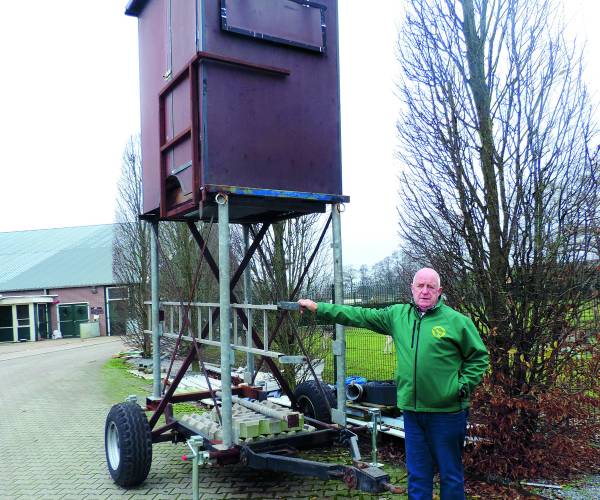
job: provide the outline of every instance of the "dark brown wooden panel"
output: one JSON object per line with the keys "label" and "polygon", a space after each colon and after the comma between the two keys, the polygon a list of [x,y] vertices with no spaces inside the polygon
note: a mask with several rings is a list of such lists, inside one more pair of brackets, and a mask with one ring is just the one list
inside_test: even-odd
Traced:
{"label": "dark brown wooden panel", "polygon": [[221,0],[221,19],[222,29],[228,31],[253,38],[300,47],[321,52],[326,51],[326,29],[324,23],[325,6],[309,2],[298,3],[292,0]]}

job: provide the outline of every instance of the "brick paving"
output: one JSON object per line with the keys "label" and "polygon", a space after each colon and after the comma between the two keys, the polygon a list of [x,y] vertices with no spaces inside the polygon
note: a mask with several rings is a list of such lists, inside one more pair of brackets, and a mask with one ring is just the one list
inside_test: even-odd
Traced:
{"label": "brick paving", "polygon": [[[121,342],[114,338],[86,339],[69,339],[23,344],[0,344],[0,500],[27,499],[55,499],[65,500],[122,498],[131,499],[191,499],[191,465],[181,461],[180,456],[187,451],[186,445],[158,444],[153,447],[153,463],[148,479],[138,488],[123,490],[112,482],[105,463],[103,436],[105,419],[111,405],[103,392],[100,369],[111,355],[123,349]],[[204,468],[200,472],[201,499],[293,499],[358,497],[368,499],[381,498],[356,492],[350,493],[343,484],[295,476],[282,477],[280,473],[261,472],[237,466]]]}

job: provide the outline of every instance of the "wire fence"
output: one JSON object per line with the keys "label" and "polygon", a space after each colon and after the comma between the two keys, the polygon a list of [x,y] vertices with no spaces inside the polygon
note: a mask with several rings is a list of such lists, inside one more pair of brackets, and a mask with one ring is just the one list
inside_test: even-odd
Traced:
{"label": "wire fence", "polygon": [[[394,380],[394,376],[396,363],[395,348],[390,336],[378,334],[365,329],[349,327],[345,329],[346,341],[346,376],[352,376],[363,377],[370,381]],[[334,359],[333,355],[327,355],[323,375],[323,380],[328,383],[334,383],[335,377]]]}
{"label": "wire fence", "polygon": [[[391,337],[375,333],[365,329],[346,327],[346,376],[358,376],[377,381],[390,380],[394,378],[394,374],[396,361],[395,350]],[[343,294],[343,303],[347,305],[374,308],[386,307],[393,304],[409,302],[411,298],[407,291],[398,286],[364,285],[360,284],[353,286],[345,286]],[[592,340],[600,331],[600,296],[592,296],[589,301],[581,305],[580,316],[577,329]],[[325,367],[323,373],[323,380],[332,384],[335,380],[334,355],[328,355],[325,360]],[[313,295],[317,301],[332,302],[334,294],[332,286],[321,290]],[[322,330],[333,339],[334,328],[330,325],[319,325]]]}
{"label": "wire fence", "polygon": [[[349,284],[343,288],[343,303],[349,305],[354,305],[368,307],[384,307],[393,304],[407,302],[411,300],[410,291],[405,287],[398,285]],[[309,294],[315,301],[328,302],[332,301],[335,294],[333,285],[309,292]]]}
{"label": "wire fence", "polygon": [[[395,348],[391,336],[378,334],[367,329],[347,327],[345,331],[346,341],[346,375],[350,377],[354,376],[363,377],[370,381],[385,381],[394,379],[396,361]],[[405,289],[398,285],[389,285],[385,286],[359,283],[349,283],[343,289],[343,304],[371,308],[380,308],[399,303],[407,302],[410,298]],[[323,380],[328,383],[335,383],[335,365],[334,356],[330,354],[326,357],[323,375]],[[335,293],[333,285],[316,291],[312,295],[316,301],[327,302],[334,300]],[[323,330],[332,329],[331,335],[333,338],[333,327],[328,325],[320,325]]]}
{"label": "wire fence", "polygon": [[[391,338],[365,329],[346,327],[346,375],[363,377],[369,380],[383,381],[394,379],[396,363],[395,348]],[[343,297],[344,304],[363,307],[378,308],[409,301],[410,297],[405,289],[398,286],[364,285],[345,286]],[[312,349],[324,363],[322,375],[324,381],[332,384],[335,380],[335,365],[332,347],[335,335],[335,326],[327,324],[314,324],[314,315],[303,315],[300,319],[300,331],[314,329],[315,339],[311,340],[312,334],[308,335],[304,341],[307,346],[318,345],[319,349]],[[600,297],[592,297],[588,303],[582,305],[579,329],[591,338],[599,332],[600,318]],[[333,298],[333,287],[329,286],[317,291],[313,290],[309,295],[317,301],[331,302]],[[204,349],[206,361],[218,364],[220,360],[219,347],[207,345]],[[175,321],[177,327],[182,318],[168,315],[167,322],[171,327],[170,331],[178,332],[172,323]],[[245,353],[236,352],[234,366],[242,366],[245,362]],[[201,322],[192,310],[191,323],[194,325]],[[239,323],[233,327],[241,335],[245,335]],[[262,330],[262,325],[257,315],[255,326]],[[204,314],[203,321],[207,321],[208,314]],[[263,370],[268,369],[263,365]],[[218,330],[218,324],[214,327]]]}

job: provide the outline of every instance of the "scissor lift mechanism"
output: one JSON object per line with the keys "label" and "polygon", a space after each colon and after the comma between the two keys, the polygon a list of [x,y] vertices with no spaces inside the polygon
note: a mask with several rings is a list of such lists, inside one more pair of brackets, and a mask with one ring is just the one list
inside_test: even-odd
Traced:
{"label": "scissor lift mechanism", "polygon": [[[152,220],[152,274],[153,395],[146,400],[146,410],[152,412],[148,420],[141,408],[131,401],[114,406],[108,416],[105,434],[106,452],[109,471],[116,483],[127,488],[145,481],[150,468],[152,444],[169,441],[189,443],[193,463],[193,499],[198,498],[198,466],[208,462],[222,465],[238,463],[257,469],[287,472],[321,478],[342,480],[350,487],[373,493],[398,490],[389,483],[389,476],[377,467],[361,462],[354,428],[347,427],[345,408],[345,340],[343,327],[336,324],[336,338],[333,345],[336,367],[337,406],[331,409],[331,424],[303,416],[310,429],[244,443],[234,431],[232,420],[233,399],[263,401],[268,396],[262,388],[254,385],[254,356],[262,357],[295,411],[299,408],[298,401],[274,361],[287,362],[307,362],[315,376],[307,356],[290,356],[269,349],[289,311],[297,308],[294,304],[305,276],[331,223],[333,236],[335,294],[339,301],[342,296],[340,209],[338,205],[332,205],[331,215],[289,301],[278,305],[250,305],[248,264],[271,224],[265,222],[249,244],[249,225],[244,225],[246,253],[235,273],[230,276],[230,244],[228,196],[220,193],[215,200],[218,206],[219,238],[219,267],[215,262],[204,239],[193,222],[186,222],[201,251],[201,255],[219,282],[219,303],[162,303],[179,310],[179,333],[167,332],[162,336],[176,341],[175,353],[183,339],[193,345],[169,385],[169,374],[173,365],[174,353],[165,382],[161,384],[158,276],[158,219]],[[210,381],[202,357],[202,344],[220,347],[220,387],[218,392],[209,385],[208,390],[182,394],[174,394],[187,370],[196,358],[201,364],[207,381]],[[187,422],[173,417],[173,404],[188,401],[199,401],[211,397],[221,425],[221,439],[212,439]],[[333,443],[349,445],[354,466],[307,461],[290,455],[295,451],[333,445]],[[234,351],[246,352],[247,358],[245,382],[231,379],[231,359]],[[183,335],[190,326],[190,307],[196,307],[199,331],[198,337]],[[243,275],[245,279],[245,301],[239,301],[233,289]],[[262,335],[255,329],[255,314],[262,315],[263,330]],[[267,313],[278,315],[273,328],[268,327]],[[247,334],[242,342],[238,342],[238,324]],[[219,317],[219,339],[215,338],[214,327]],[[124,436],[132,428],[141,436]],[[159,418],[164,415],[165,423],[158,427]],[[140,450],[130,450],[132,441]],[[231,334],[233,312],[233,339]],[[203,323],[202,310],[206,315]],[[128,420],[129,426],[121,425]]]}

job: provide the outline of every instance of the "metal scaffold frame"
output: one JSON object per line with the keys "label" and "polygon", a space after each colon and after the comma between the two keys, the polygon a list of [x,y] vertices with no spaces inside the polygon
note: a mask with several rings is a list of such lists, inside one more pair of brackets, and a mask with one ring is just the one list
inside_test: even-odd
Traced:
{"label": "metal scaffold frame", "polygon": [[[159,295],[159,258],[162,252],[159,241],[159,219],[151,220],[151,307],[153,350],[153,394],[146,399],[146,410],[151,412],[147,425],[152,444],[168,441],[189,443],[194,469],[194,498],[197,498],[197,466],[210,461],[221,464],[239,463],[254,468],[282,471],[328,479],[340,479],[350,486],[369,492],[396,491],[384,472],[361,461],[356,431],[365,429],[347,427],[345,405],[345,343],[344,326],[337,325],[333,349],[336,371],[336,405],[330,404],[331,424],[298,413],[300,407],[293,392],[274,361],[306,363],[324,400],[328,401],[324,384],[319,381],[295,326],[290,321],[291,329],[304,356],[289,356],[271,349],[271,345],[290,310],[298,310],[297,300],[304,279],[330,226],[332,231],[335,297],[337,302],[342,303],[342,263],[340,205],[331,205],[331,214],[309,259],[288,301],[273,305],[251,305],[251,285],[248,265],[271,225],[266,221],[258,231],[250,231],[250,225],[243,225],[245,254],[234,273],[230,273],[230,223],[228,194],[220,193],[214,198],[218,208],[218,266],[207,246],[207,241],[192,221],[187,222],[191,235],[199,247],[201,255],[194,277],[194,288],[199,277],[202,264],[206,263],[219,282],[219,303],[192,302],[193,290],[189,294],[189,300],[179,302],[161,302]],[[234,431],[232,412],[234,403],[275,419],[285,421],[289,428],[300,425],[298,433],[266,438],[247,443],[240,441]],[[220,427],[219,440],[212,434],[204,434],[188,422],[173,417],[173,404],[186,401],[197,401],[211,397]],[[334,441],[348,445],[354,466],[315,462],[289,456],[290,451],[333,445]],[[290,400],[291,410],[264,407],[256,402],[267,400],[267,395],[263,388],[252,384],[261,364],[265,362],[282,391]],[[175,392],[191,364],[198,359],[209,389],[180,395]],[[202,348],[206,345],[220,347],[219,389],[211,387],[208,370],[204,362]],[[176,341],[166,376],[161,381],[161,336]],[[161,306],[177,309],[179,334],[175,334],[172,316],[169,332],[161,333]],[[232,378],[231,360],[235,351],[246,352],[246,367],[243,378]],[[193,345],[170,381],[170,375],[181,341],[187,341]],[[191,308],[196,308],[198,336],[184,334],[190,328]],[[233,289],[243,276],[244,301],[239,301]],[[262,315],[263,338],[256,329],[253,315]],[[278,314],[273,327],[269,332],[267,312]],[[245,338],[238,342],[238,322],[246,333]],[[212,334],[219,316],[219,339]],[[303,432],[302,421],[309,425],[311,432]],[[164,415],[166,424],[157,427],[159,419]],[[261,356],[260,363],[255,367],[254,356]],[[204,324],[201,318],[203,309],[206,313]],[[250,233],[254,239],[250,245]]]}

